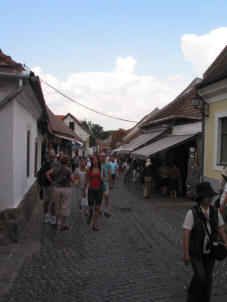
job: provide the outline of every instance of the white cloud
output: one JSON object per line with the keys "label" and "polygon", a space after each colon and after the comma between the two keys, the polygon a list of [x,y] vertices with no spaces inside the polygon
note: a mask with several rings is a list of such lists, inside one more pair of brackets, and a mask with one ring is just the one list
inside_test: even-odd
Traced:
{"label": "white cloud", "polygon": [[181,47],[183,51],[185,59],[190,62],[194,65],[194,70],[200,77],[215,59],[227,43],[227,27],[221,27],[216,29],[215,29],[204,35],[199,36],[195,34],[186,34],[182,36],[181,41]]}
{"label": "white cloud", "polygon": [[[186,84],[183,78],[179,74],[166,79],[159,79],[153,76],[138,75],[135,71],[135,66],[137,62],[132,56],[125,58],[117,57],[116,61],[116,65],[113,71],[107,72],[78,72],[70,74],[62,81],[49,74],[44,73],[40,67],[34,67],[32,70],[44,80],[67,95],[83,104],[102,112],[126,119],[138,121],[145,115],[152,111],[156,107],[162,107],[166,104],[171,101],[184,89]],[[62,96],[58,94],[44,84],[42,86],[47,104],[55,114],[65,114],[70,112],[76,116],[81,120],[85,119],[90,120],[94,123],[99,123],[106,129],[117,129],[121,127],[126,129],[131,127],[135,124],[122,122],[106,118],[95,114],[67,100]]]}

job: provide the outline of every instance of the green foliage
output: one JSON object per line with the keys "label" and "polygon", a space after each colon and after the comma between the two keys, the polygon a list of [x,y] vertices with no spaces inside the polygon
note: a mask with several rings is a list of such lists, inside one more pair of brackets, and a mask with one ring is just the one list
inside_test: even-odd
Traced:
{"label": "green foliage", "polygon": [[120,128],[121,129],[119,129],[115,131],[113,131],[112,136],[112,138],[110,144],[111,148],[114,149],[117,147],[117,143],[122,143],[123,141],[123,137],[125,136],[126,132],[125,130]]}

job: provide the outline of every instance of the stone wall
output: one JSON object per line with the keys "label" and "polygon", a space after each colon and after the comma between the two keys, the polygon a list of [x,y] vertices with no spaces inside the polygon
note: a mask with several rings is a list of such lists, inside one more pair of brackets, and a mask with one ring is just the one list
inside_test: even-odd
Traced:
{"label": "stone wall", "polygon": [[26,224],[27,223],[36,204],[38,200],[37,192],[38,193],[37,187],[37,183],[35,182],[31,187],[29,191],[27,192],[17,208],[5,209],[4,210],[0,212],[0,234],[14,242],[18,242],[20,240],[21,236]]}

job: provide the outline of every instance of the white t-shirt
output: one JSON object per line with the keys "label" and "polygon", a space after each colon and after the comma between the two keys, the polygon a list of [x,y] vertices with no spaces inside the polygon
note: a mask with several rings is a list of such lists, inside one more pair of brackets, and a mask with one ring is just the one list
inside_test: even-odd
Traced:
{"label": "white t-shirt", "polygon": [[[220,199],[220,205],[222,205],[225,199],[227,192],[227,182],[226,182],[223,189],[223,192]],[[227,207],[227,204],[226,205]]]}
{"label": "white t-shirt", "polygon": [[[187,230],[190,231],[191,231],[194,225],[194,217],[192,211],[193,210],[189,210],[186,215],[185,220],[182,227]],[[203,253],[206,254],[210,253],[210,250],[207,250],[206,247],[209,240],[209,238],[205,230],[205,237],[203,245]],[[219,227],[224,226],[224,222],[221,214],[218,210],[218,225]],[[205,217],[209,217],[209,211],[210,213],[209,206],[206,212],[202,207],[201,209]],[[211,233],[211,227],[208,219],[207,222],[207,228],[210,233]]]}

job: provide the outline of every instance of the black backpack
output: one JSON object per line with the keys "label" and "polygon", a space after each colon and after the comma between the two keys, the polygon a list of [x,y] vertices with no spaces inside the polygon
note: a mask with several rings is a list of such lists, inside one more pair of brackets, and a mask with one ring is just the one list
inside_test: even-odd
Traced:
{"label": "black backpack", "polygon": [[49,184],[51,184],[47,178],[46,179],[45,173],[51,169],[50,163],[48,162],[44,162],[44,163],[40,169],[37,173],[37,180],[40,185],[44,187],[47,187],[51,185]]}

